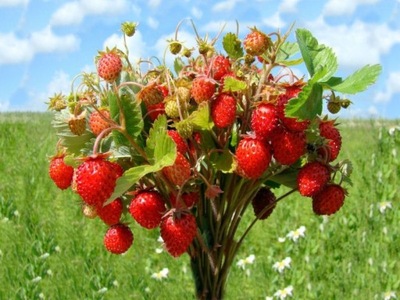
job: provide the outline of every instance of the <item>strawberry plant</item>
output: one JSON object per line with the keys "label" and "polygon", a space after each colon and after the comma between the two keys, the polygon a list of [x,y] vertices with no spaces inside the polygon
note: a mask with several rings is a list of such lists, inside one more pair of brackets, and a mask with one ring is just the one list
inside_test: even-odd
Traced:
{"label": "strawberry plant", "polygon": [[[254,224],[267,219],[293,193],[300,193],[317,215],[335,213],[341,208],[347,195],[346,185],[350,184],[351,162],[339,156],[342,142],[336,119],[332,120],[323,115],[324,104],[332,112],[332,101],[345,108],[352,104],[348,99],[343,106],[340,94],[350,95],[362,92],[375,82],[381,70],[380,65],[367,65],[346,78],[337,77],[338,62],[332,49],[322,44],[306,29],[296,29],[294,41],[289,41],[290,31],[284,35],[279,32],[267,33],[252,27],[242,41],[238,33],[227,32],[222,39],[222,48],[217,45],[218,38],[210,40],[200,37],[194,27],[198,46],[190,50],[177,39],[169,41],[167,48],[175,58],[173,66],[162,64],[141,70],[141,65],[133,65],[129,60],[127,48],[101,51],[97,59],[97,72],[80,74],[74,81],[70,95],[56,95],[49,102],[49,109],[54,111],[53,125],[59,138],[49,169],[50,176],[61,189],[71,187],[81,201],[83,214],[89,218],[100,217],[109,227],[104,236],[104,248],[114,254],[123,254],[133,245],[134,226],[142,226],[150,230],[159,230],[167,252],[175,258],[187,254],[190,259],[197,299],[223,299],[230,268],[238,251]],[[290,68],[302,64],[309,74],[298,79]],[[243,224],[243,215],[252,207],[254,218],[250,224]],[[125,24],[122,28],[125,40],[136,31]]]}

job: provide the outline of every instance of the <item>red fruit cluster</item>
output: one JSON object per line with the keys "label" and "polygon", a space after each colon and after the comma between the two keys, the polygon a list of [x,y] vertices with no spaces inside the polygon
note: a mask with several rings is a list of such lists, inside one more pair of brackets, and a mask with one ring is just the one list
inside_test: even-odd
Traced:
{"label": "red fruit cluster", "polygon": [[170,166],[164,167],[162,170],[162,172],[167,179],[173,184],[176,185],[181,186],[190,178],[191,174],[191,168],[190,163],[186,157],[180,152],[177,152],[177,155],[174,164]]}
{"label": "red fruit cluster", "polygon": [[126,252],[131,246],[133,242],[134,238],[133,234],[131,230],[127,225],[123,224],[117,224],[110,227],[105,234],[103,242],[106,249],[110,252],[114,254],[122,254]]}
{"label": "red fruit cluster", "polygon": [[214,82],[210,79],[204,76],[199,76],[194,79],[192,83],[191,94],[191,95],[196,102],[199,103],[205,102],[211,100],[216,90],[216,86]]}
{"label": "red fruit cluster", "polygon": [[133,218],[143,227],[147,229],[153,229],[159,226],[162,217],[166,210],[165,204],[163,199],[160,193],[156,191],[139,191],[136,195],[132,200],[129,207],[129,211]]}
{"label": "red fruit cluster", "polygon": [[64,155],[59,155],[61,156],[56,156],[51,159],[49,166],[49,175],[58,188],[63,190],[68,188],[71,186],[74,170],[71,166],[65,164],[64,159]]}
{"label": "red fruit cluster", "polygon": [[97,71],[99,76],[108,82],[112,82],[116,80],[119,76],[121,72],[122,68],[122,61],[119,55],[114,51],[110,51],[106,52],[101,52],[97,63]]}

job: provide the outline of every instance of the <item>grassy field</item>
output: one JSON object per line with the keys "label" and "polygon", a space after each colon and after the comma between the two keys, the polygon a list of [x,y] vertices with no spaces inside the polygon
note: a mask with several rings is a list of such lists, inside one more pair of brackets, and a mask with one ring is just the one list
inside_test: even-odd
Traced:
{"label": "grassy field", "polygon": [[[106,226],[98,219],[90,220],[83,217],[78,204],[78,196],[69,190],[60,192],[49,178],[47,156],[53,154],[56,138],[50,124],[52,116],[48,114],[14,113],[0,115],[0,299],[194,299],[192,279],[187,255],[175,260],[164,252],[159,253],[158,230],[146,231],[132,224],[135,236],[134,246],[124,255],[116,256],[105,252],[102,241]],[[227,299],[265,299],[285,288],[292,286],[292,299],[386,299],[396,294],[400,298],[400,200],[400,131],[392,129],[399,121],[347,121],[341,125],[344,148],[340,158],[349,158],[354,164],[353,183],[344,207],[335,216],[324,218],[313,215],[309,199],[293,196],[280,204],[269,219],[255,225],[235,262],[254,255],[256,259],[243,267],[233,266],[228,280]],[[290,267],[279,273],[272,266],[290,256]],[[305,228],[304,234],[295,242],[286,236],[300,228]],[[167,267],[169,271],[167,278],[156,280],[151,276]]]}

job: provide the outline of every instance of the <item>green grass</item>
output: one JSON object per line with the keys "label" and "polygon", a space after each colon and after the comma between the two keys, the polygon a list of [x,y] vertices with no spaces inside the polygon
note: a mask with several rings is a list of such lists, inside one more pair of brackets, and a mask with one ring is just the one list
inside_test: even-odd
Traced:
{"label": "green grass", "polygon": [[[52,116],[48,114],[11,113],[0,115],[0,299],[117,299],[194,299],[192,279],[187,255],[175,260],[165,253],[158,254],[154,251],[161,246],[157,239],[159,235],[157,230],[147,231],[132,223],[135,236],[134,246],[123,256],[111,255],[104,250],[102,241],[106,226],[98,219],[93,220],[85,219],[81,212],[77,195],[69,190],[59,191],[47,176],[48,156],[54,153],[56,138],[50,124]],[[388,129],[399,121],[344,121],[341,126],[344,147],[340,158],[349,158],[354,164],[353,186],[349,187],[345,205],[338,213],[327,219],[313,215],[309,199],[293,196],[280,203],[269,219],[255,225],[234,263],[252,254],[256,257],[254,263],[246,265],[246,270],[233,266],[228,280],[227,299],[263,299],[288,286],[293,285],[293,299],[383,299],[383,292],[394,291],[400,296],[400,227],[399,195],[400,161],[400,131],[394,136],[388,135]],[[295,243],[287,239],[282,243],[277,240],[301,226],[306,226],[306,235]],[[291,267],[280,274],[272,268],[273,263],[291,257]],[[170,270],[168,278],[159,282],[150,275],[166,267]],[[379,212],[378,202],[391,201],[393,207],[383,214]],[[251,221],[250,211],[243,223]]]}

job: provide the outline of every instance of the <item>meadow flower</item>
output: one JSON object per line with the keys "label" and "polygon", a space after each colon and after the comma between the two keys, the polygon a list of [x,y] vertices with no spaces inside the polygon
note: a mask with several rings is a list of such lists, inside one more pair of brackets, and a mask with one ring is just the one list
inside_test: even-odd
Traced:
{"label": "meadow flower", "polygon": [[96,292],[100,294],[104,294],[108,291],[107,287],[104,287],[100,289]]}
{"label": "meadow flower", "polygon": [[20,214],[18,210],[15,210],[13,213],[15,217],[19,217],[20,215]]}
{"label": "meadow flower", "polygon": [[34,283],[37,283],[41,281],[42,279],[42,277],[40,276],[38,276],[32,279],[33,284]]}
{"label": "meadow flower", "polygon": [[286,238],[284,237],[279,237],[278,240],[279,243],[282,243],[286,241]]}
{"label": "meadow flower", "polygon": [[384,298],[383,298],[384,300],[397,299],[397,297],[394,291],[388,291],[384,293]]}
{"label": "meadow flower", "polygon": [[60,253],[61,252],[61,248],[58,246],[57,246],[53,249],[57,252]]}
{"label": "meadow flower", "polygon": [[291,260],[291,258],[289,257],[287,257],[281,261],[274,263],[273,268],[275,270],[279,272],[280,273],[282,273],[286,268],[290,268]]}
{"label": "meadow flower", "polygon": [[277,298],[282,300],[289,296],[290,296],[294,295],[292,294],[293,290],[293,286],[289,286],[281,290],[279,290],[273,295]]}
{"label": "meadow flower", "polygon": [[265,300],[273,300],[273,297],[267,296],[266,296]]}
{"label": "meadow flower", "polygon": [[46,252],[47,253],[42,254],[39,258],[45,260],[43,259],[47,259],[50,255],[50,254]]}
{"label": "meadow flower", "polygon": [[53,274],[52,270],[50,269],[49,268],[46,272],[46,273],[48,276],[52,276]]}
{"label": "meadow flower", "polygon": [[252,254],[250,255],[244,259],[240,259],[237,263],[237,266],[242,269],[244,270],[246,269],[246,265],[249,264],[253,264],[253,263],[255,259],[255,255]]}
{"label": "meadow flower", "polygon": [[163,251],[163,249],[161,248],[156,248],[155,251],[157,254],[161,254]]}
{"label": "meadow flower", "polygon": [[151,278],[153,278],[157,280],[161,280],[168,277],[169,269],[167,268],[163,268],[161,271],[154,273],[151,275]]}
{"label": "meadow flower", "polygon": [[290,239],[294,242],[298,242],[296,241],[301,237],[305,237],[306,226],[300,226],[299,228],[294,231],[290,231],[287,235],[286,237]]}
{"label": "meadow flower", "polygon": [[400,131],[400,127],[399,126],[395,126],[390,128],[389,129],[388,131],[389,135],[393,136],[394,135],[396,131]]}
{"label": "meadow flower", "polygon": [[384,214],[387,209],[392,209],[392,202],[388,201],[383,201],[378,203],[378,208],[381,213]]}
{"label": "meadow flower", "polygon": [[118,287],[119,285],[119,284],[117,280],[114,280],[112,283],[114,287]]}

